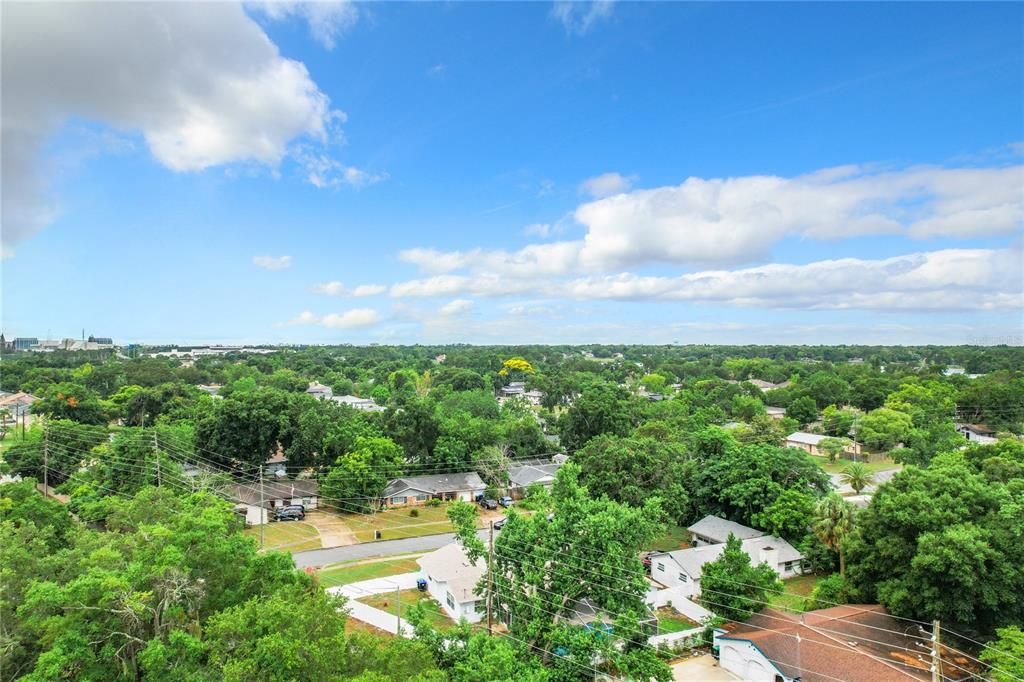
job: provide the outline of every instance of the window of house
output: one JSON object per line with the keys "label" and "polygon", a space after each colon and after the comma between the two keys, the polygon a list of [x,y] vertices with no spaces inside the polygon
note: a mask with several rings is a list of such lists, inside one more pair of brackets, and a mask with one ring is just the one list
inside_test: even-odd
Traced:
{"label": "window of house", "polygon": [[428,495],[424,494],[423,494],[415,496],[416,501],[421,501],[419,502],[425,501],[428,499]]}
{"label": "window of house", "polygon": [[311,506],[312,502],[311,498],[307,497],[303,497],[302,500],[302,506],[307,507]]}
{"label": "window of house", "polygon": [[392,504],[405,504],[407,501],[407,497],[396,497],[392,498]]}
{"label": "window of house", "polygon": [[454,610],[456,606],[455,605],[455,601],[453,596],[450,592],[446,592],[446,601],[449,607]]}
{"label": "window of house", "polygon": [[657,570],[660,572],[664,572],[664,564],[662,563],[658,563],[657,566]]}

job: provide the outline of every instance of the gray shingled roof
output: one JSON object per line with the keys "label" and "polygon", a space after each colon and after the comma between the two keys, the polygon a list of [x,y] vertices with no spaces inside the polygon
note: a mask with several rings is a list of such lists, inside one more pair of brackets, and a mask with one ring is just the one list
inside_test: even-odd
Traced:
{"label": "gray shingled roof", "polygon": [[714,516],[709,515],[687,528],[692,533],[722,543],[726,542],[730,534],[734,535],[741,540],[763,536],[764,532],[738,523]]}
{"label": "gray shingled roof", "polygon": [[[652,556],[653,560],[668,555],[689,575],[695,580],[700,578],[704,564],[715,561],[724,551],[726,544],[716,544],[679,550]],[[802,554],[786,541],[780,538],[772,536],[763,536],[744,540],[741,544],[743,551],[750,556],[752,565],[760,564],[760,554],[762,549],[773,548],[778,551],[778,564],[802,559]]]}
{"label": "gray shingled roof", "polygon": [[828,436],[803,432],[795,432],[786,437],[786,441],[791,442],[811,445],[815,446]]}
{"label": "gray shingled roof", "polygon": [[445,474],[402,477],[391,481],[381,494],[384,498],[391,497],[405,490],[410,489],[421,491],[430,494],[439,494],[448,492],[485,490],[486,485],[475,471]]}
{"label": "gray shingled roof", "polygon": [[[297,497],[309,497],[318,496],[318,481],[311,479],[297,479],[295,480],[268,480],[264,482],[263,487],[262,498],[265,504],[274,499],[289,499]],[[261,495],[260,486],[256,484],[237,484],[235,490],[235,501],[245,504],[259,506]]]}
{"label": "gray shingled roof", "polygon": [[553,463],[551,464],[518,466],[509,468],[509,479],[511,487],[524,488],[536,482],[549,477],[553,479],[562,465]]}

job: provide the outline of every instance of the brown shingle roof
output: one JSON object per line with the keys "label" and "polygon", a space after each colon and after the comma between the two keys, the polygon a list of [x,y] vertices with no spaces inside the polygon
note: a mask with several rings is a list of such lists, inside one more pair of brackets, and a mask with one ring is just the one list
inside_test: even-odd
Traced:
{"label": "brown shingle roof", "polygon": [[[721,639],[745,640],[752,643],[789,678],[801,677],[804,682],[825,682],[837,678],[850,682],[875,682],[887,680],[930,680],[929,636],[920,630],[916,623],[894,619],[879,605],[844,605],[797,615],[766,608],[746,621],[728,629]],[[943,668],[943,680],[959,680],[971,677],[969,660],[944,647],[942,658],[950,663]]]}

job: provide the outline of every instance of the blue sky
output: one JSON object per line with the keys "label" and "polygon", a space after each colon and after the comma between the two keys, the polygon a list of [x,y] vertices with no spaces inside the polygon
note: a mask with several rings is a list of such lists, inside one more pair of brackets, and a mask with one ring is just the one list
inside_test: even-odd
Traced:
{"label": "blue sky", "polygon": [[555,342],[916,343],[1021,342],[1024,310],[1022,245],[1024,122],[1024,6],[1015,3],[691,4],[432,3],[215,5],[135,3],[79,6],[64,12],[30,4],[5,12],[3,58],[4,203],[2,329],[9,336],[77,336],[82,330],[126,342]]}

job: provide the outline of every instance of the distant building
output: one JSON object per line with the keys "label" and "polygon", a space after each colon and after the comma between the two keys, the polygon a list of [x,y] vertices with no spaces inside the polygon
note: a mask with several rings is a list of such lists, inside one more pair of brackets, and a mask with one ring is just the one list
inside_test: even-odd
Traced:
{"label": "distant building", "polygon": [[527,489],[532,485],[539,485],[549,490],[553,485],[557,472],[563,464],[554,462],[549,464],[525,465],[510,467],[508,472],[509,476],[509,483],[508,487],[509,495],[518,499],[525,495]]}
{"label": "distant building", "polygon": [[[825,456],[827,453],[819,449],[820,442],[830,436],[819,434],[815,434],[804,432],[795,432],[787,436],[784,446],[804,450],[807,454]],[[843,450],[848,454],[861,454],[862,448],[861,443],[850,443]]]}
{"label": "distant building", "polygon": [[7,409],[11,417],[15,419],[23,417],[31,414],[31,407],[39,399],[31,394],[22,392],[4,394],[0,399],[0,409]]}
{"label": "distant building", "polygon": [[21,351],[29,350],[38,346],[39,344],[39,339],[35,337],[18,337],[13,340],[14,350]]}
{"label": "distant building", "polygon": [[956,424],[955,428],[960,433],[970,442],[980,444],[989,444],[997,442],[995,430],[983,424]]}
{"label": "distant building", "polygon": [[301,505],[308,511],[318,507],[318,481],[310,479],[264,481],[262,485],[255,483],[235,485],[234,499],[237,503],[235,510],[240,514],[244,514],[247,525],[259,525],[267,522],[271,513],[276,509],[292,505]]}
{"label": "distant building", "polygon": [[358,410],[374,412],[383,412],[386,408],[377,404],[371,399],[361,398],[351,395],[335,396],[328,398],[334,402],[348,406]]}
{"label": "distant building", "polygon": [[424,504],[430,499],[473,501],[478,493],[483,493],[487,486],[476,472],[413,476],[392,479],[381,494],[381,503],[388,505],[413,505]]}
{"label": "distant building", "polygon": [[321,400],[330,399],[333,397],[333,391],[329,386],[316,382],[311,382],[305,392],[310,395]]}
{"label": "distant building", "polygon": [[765,408],[766,410],[766,414],[774,420],[781,420],[785,417],[786,413],[786,409],[781,407],[772,407],[770,406]]}
{"label": "distant building", "polygon": [[742,540],[764,536],[765,532],[719,517],[709,515],[687,528],[691,534],[695,546],[699,546],[725,543],[730,534]]}

